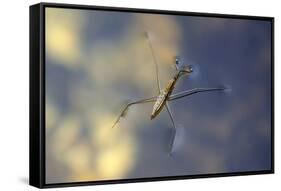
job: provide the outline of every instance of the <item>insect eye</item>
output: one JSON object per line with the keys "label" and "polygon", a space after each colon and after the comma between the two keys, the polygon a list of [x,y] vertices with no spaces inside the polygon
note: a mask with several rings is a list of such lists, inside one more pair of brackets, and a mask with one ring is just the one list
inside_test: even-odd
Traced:
{"label": "insect eye", "polygon": [[178,65],[179,65],[180,61],[178,57],[176,57],[175,60],[175,64]]}

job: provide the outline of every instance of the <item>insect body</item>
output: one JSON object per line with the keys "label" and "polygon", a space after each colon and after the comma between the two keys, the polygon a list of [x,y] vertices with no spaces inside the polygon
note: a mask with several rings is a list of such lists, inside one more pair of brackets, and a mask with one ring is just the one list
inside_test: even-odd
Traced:
{"label": "insect body", "polygon": [[[169,106],[169,102],[172,101],[180,99],[187,96],[202,92],[219,91],[221,91],[227,89],[223,87],[207,88],[196,88],[189,90],[185,90],[178,93],[172,94],[176,84],[180,77],[185,76],[185,74],[191,74],[193,71],[191,66],[181,66],[181,64],[178,58],[175,59],[175,65],[177,73],[175,75],[167,84],[162,90],[161,87],[159,79],[157,59],[156,58],[153,50],[152,45],[149,39],[148,33],[146,33],[146,37],[149,43],[149,44],[154,62],[156,74],[157,84],[158,96],[153,96],[149,98],[142,99],[128,103],[123,109],[120,114],[117,118],[112,127],[113,127],[119,122],[120,118],[125,116],[126,113],[130,106],[137,104],[147,103],[152,102],[154,102],[154,104],[150,118],[153,119],[158,115],[160,114],[160,113],[163,109],[165,107],[168,113],[175,131],[176,129],[176,125],[171,111]],[[174,144],[175,132],[172,137],[172,145],[171,143],[170,151],[172,151],[172,148]]]}
{"label": "insect body", "polygon": [[190,73],[192,72],[192,68],[190,67],[186,67],[185,69],[181,70],[169,81],[164,89],[160,91],[160,93],[156,100],[155,105],[154,103],[153,109],[151,115],[151,119],[153,119],[161,112],[165,105],[169,97],[173,91],[176,83],[180,77],[181,76],[185,73]]}
{"label": "insect body", "polygon": [[166,88],[162,90],[161,91],[159,96],[158,96],[156,101],[153,107],[152,114],[151,112],[151,117],[149,118],[153,119],[160,113],[164,106],[167,99],[169,95],[168,93],[169,93],[168,91],[171,86],[171,83],[169,83],[167,87],[168,88]]}

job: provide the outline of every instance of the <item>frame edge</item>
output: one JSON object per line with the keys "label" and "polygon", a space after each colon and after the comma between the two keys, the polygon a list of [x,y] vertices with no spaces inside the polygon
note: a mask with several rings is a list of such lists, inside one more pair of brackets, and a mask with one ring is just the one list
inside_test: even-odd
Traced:
{"label": "frame edge", "polygon": [[40,116],[40,64],[41,66],[40,57],[40,47],[41,45],[40,40],[40,36],[41,29],[40,31],[41,9],[41,4],[36,4],[29,7],[29,53],[30,51],[29,60],[29,73],[30,71],[29,78],[29,116],[29,185],[34,186],[38,188],[43,188],[42,179],[42,173],[41,162],[42,164],[41,155],[41,139]]}

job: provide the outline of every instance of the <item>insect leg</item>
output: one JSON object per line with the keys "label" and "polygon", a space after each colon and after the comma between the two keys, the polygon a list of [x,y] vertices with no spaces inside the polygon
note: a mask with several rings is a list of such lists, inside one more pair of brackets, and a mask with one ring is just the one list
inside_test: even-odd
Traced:
{"label": "insect leg", "polygon": [[217,88],[196,88],[189,90],[184,91],[171,95],[168,100],[171,101],[179,99],[183,97],[189,96],[197,93],[204,92],[218,91],[222,91],[227,89],[224,87],[219,87]]}
{"label": "insect leg", "polygon": [[165,107],[168,112],[170,118],[172,122],[174,128],[176,128],[173,115],[172,114],[170,107],[167,101],[165,104]]}
{"label": "insect leg", "polygon": [[156,101],[157,97],[155,95],[154,97],[143,99],[128,103],[127,103],[123,109],[120,114],[117,118],[112,127],[112,128],[120,121],[121,117],[124,117],[130,106],[137,104],[152,102]]}
{"label": "insect leg", "polygon": [[165,105],[165,106],[167,110],[171,120],[174,128],[173,129],[172,135],[171,137],[171,141],[169,147],[169,153],[171,156],[173,149],[175,140],[177,128],[176,127],[175,120],[171,111],[170,104],[169,106],[168,100]]}
{"label": "insect leg", "polygon": [[167,111],[172,122],[174,128],[173,129],[172,133],[171,140],[169,148],[169,153],[171,154],[173,149],[175,138],[176,132],[176,128],[175,121],[173,116],[168,102],[166,102],[165,105],[165,107]]}
{"label": "insect leg", "polygon": [[[219,91],[226,90],[226,88],[224,87],[221,87],[217,88],[196,88],[189,90],[184,91],[171,95],[168,100],[169,101],[177,100],[178,99],[201,92]],[[175,140],[177,132],[177,128],[174,128],[171,141],[170,144],[170,155],[172,155],[173,148],[175,143]],[[169,112],[171,110],[167,109],[168,111],[169,114],[171,114],[171,112]],[[172,115],[170,115],[171,120],[173,118]],[[174,127],[176,127],[175,124]]]}
{"label": "insect leg", "polygon": [[172,134],[169,147],[169,154],[171,157],[175,143],[176,136],[177,132],[177,128],[173,128]]}
{"label": "insect leg", "polygon": [[150,48],[153,59],[153,62],[155,66],[156,78],[157,82],[158,94],[160,94],[161,86],[159,78],[159,73],[158,64],[154,51],[152,44],[149,37],[149,33],[147,32],[145,32],[145,36],[147,39],[149,45],[149,49]]}

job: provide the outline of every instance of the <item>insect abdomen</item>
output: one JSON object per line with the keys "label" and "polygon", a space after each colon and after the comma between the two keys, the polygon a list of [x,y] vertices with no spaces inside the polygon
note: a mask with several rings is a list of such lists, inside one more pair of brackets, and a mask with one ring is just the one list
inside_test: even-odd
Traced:
{"label": "insect abdomen", "polygon": [[168,97],[171,93],[174,87],[174,86],[176,79],[172,79],[172,81],[171,79],[163,90],[162,89],[153,107],[152,113],[151,115],[151,119],[153,119],[160,113],[163,108]]}

